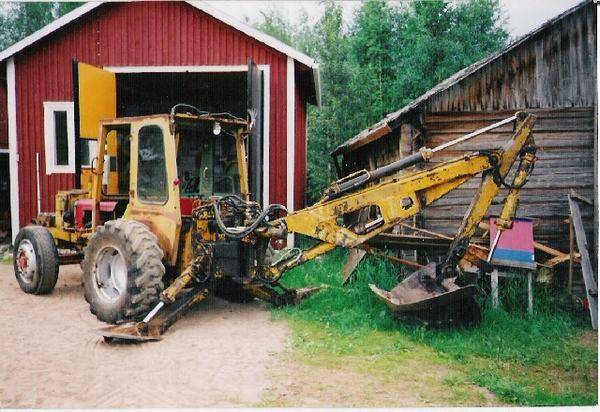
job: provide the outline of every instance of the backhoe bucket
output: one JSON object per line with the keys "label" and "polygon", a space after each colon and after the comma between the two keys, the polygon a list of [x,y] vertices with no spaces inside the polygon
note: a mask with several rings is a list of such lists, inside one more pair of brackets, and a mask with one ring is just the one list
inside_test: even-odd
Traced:
{"label": "backhoe bucket", "polygon": [[460,287],[454,282],[456,278],[445,279],[441,284],[436,282],[436,265],[432,263],[415,272],[398,284],[395,288],[388,292],[370,284],[371,289],[395,314],[411,316],[424,320],[428,323],[437,325],[448,324],[470,324],[477,323],[480,319],[480,309],[474,299],[476,288],[474,284]]}

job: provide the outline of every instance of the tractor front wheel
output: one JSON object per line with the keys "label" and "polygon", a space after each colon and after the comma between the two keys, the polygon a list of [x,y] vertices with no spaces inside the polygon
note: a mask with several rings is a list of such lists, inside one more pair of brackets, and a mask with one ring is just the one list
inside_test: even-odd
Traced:
{"label": "tractor front wheel", "polygon": [[163,252],[158,244],[157,239],[147,226],[137,221],[119,219],[107,222],[98,228],[91,238],[86,249],[83,263],[85,299],[89,303],[91,312],[100,320],[110,323],[119,323],[126,320],[140,320],[158,303],[160,294],[163,289],[163,279],[165,268],[162,262]]}
{"label": "tractor front wheel", "polygon": [[52,236],[47,228],[39,226],[27,226],[20,230],[15,240],[13,253],[14,269],[15,275],[20,287],[24,292],[32,294],[46,294],[52,291],[57,281],[59,268],[59,262],[57,249]]}

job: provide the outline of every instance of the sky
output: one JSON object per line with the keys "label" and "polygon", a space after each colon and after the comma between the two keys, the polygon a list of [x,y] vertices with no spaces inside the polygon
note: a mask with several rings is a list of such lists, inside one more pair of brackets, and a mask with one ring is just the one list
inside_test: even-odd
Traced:
{"label": "sky", "polygon": [[[499,0],[507,20],[507,28],[513,38],[519,37],[537,27],[546,21],[573,6],[581,2],[581,0]],[[292,21],[304,10],[311,20],[316,20],[322,12],[322,7],[318,1],[307,0],[299,1],[261,1],[251,0],[247,1],[233,0],[212,0],[207,2],[241,21],[256,22],[260,17],[260,11],[274,8],[279,10]],[[356,7],[360,5],[360,1],[350,1],[346,0],[340,2],[343,6],[345,20],[349,22]],[[399,1],[390,1],[390,3],[399,3]]]}

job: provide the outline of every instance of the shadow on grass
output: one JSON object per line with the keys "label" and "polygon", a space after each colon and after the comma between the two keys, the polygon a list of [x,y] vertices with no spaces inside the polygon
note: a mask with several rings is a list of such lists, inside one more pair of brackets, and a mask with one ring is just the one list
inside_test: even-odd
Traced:
{"label": "shadow on grass", "polygon": [[[540,285],[535,285],[535,315],[527,316],[524,280],[518,278],[501,288],[504,309],[491,309],[485,290],[481,291],[479,298],[483,308],[483,321],[475,327],[455,329],[431,329],[414,322],[401,321],[394,317],[369,289],[368,284],[373,283],[386,290],[393,288],[404,274],[398,275],[398,267],[376,257],[367,257],[358,267],[356,281],[343,287],[340,274],[347,252],[343,250],[336,250],[329,254],[293,270],[284,277],[285,285],[298,287],[314,284],[326,284],[331,286],[297,306],[278,310],[278,314],[292,320],[298,337],[296,345],[301,351],[334,355],[364,355],[401,353],[403,349],[416,344],[428,346],[454,367],[464,372],[468,380],[491,391],[503,401],[521,405],[592,405],[597,403],[597,342],[586,342],[580,337],[590,328],[586,322],[572,313],[561,296]],[[304,333],[315,326],[320,332]]]}

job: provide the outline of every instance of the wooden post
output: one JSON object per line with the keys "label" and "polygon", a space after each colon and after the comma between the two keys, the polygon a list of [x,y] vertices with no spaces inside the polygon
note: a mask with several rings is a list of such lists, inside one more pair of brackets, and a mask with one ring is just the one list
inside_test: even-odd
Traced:
{"label": "wooden post", "polygon": [[575,246],[573,221],[571,216],[569,216],[569,261],[568,280],[568,284],[567,288],[569,294],[572,294],[573,270],[574,270],[574,248]]}
{"label": "wooden post", "polygon": [[533,316],[533,272],[529,270],[528,275],[528,314]]}
{"label": "wooden post", "polygon": [[492,302],[492,306],[495,310],[499,305],[498,276],[498,271],[495,267],[491,274],[491,282]]}
{"label": "wooden post", "polygon": [[597,330],[598,311],[597,292],[597,285],[594,276],[594,272],[588,251],[588,245],[580,211],[579,205],[571,195],[568,196],[572,220],[578,249],[581,256],[581,265],[591,319],[592,329]]}

